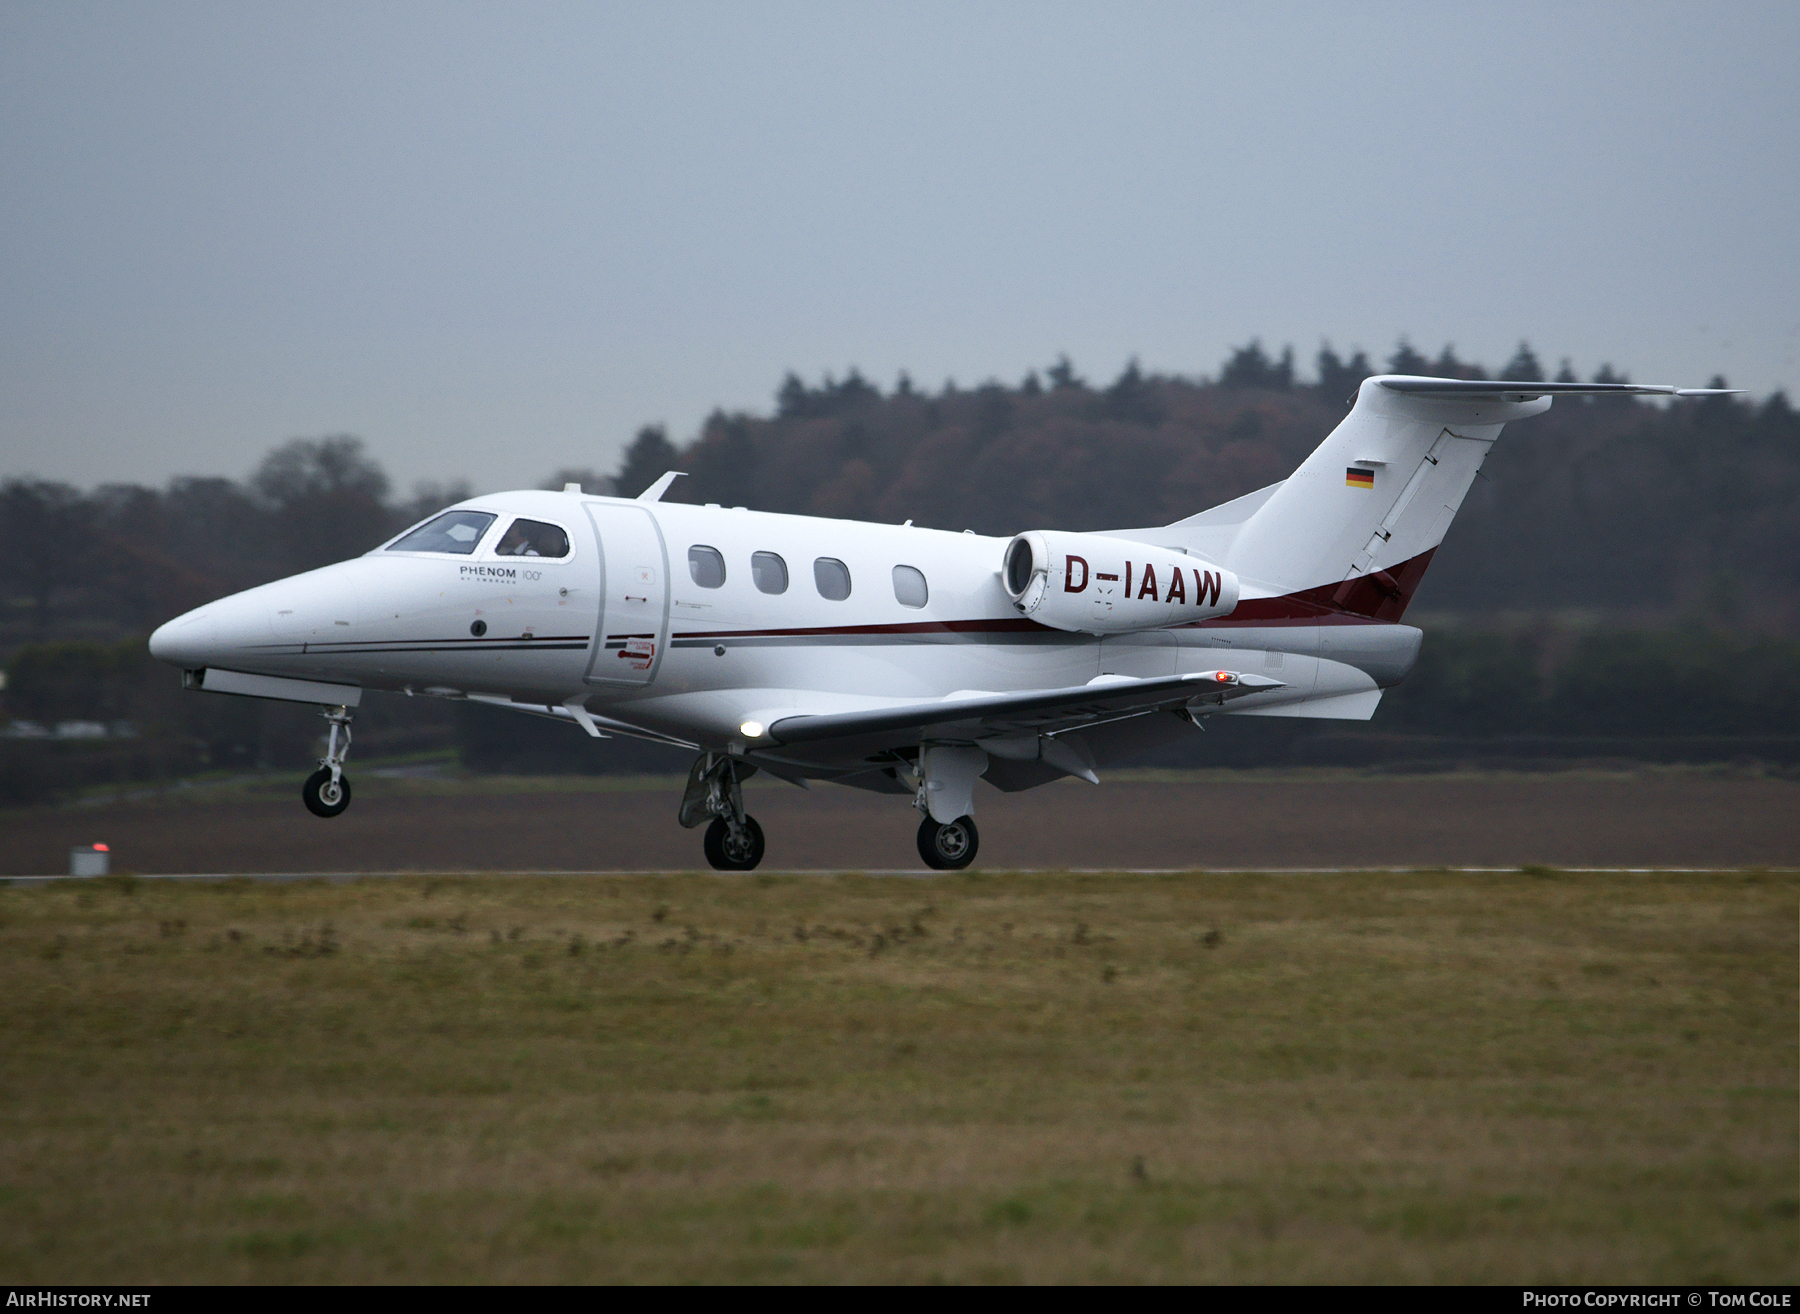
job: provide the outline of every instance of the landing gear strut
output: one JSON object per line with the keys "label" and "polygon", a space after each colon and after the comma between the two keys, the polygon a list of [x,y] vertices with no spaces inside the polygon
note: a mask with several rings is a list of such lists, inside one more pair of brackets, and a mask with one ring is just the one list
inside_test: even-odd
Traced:
{"label": "landing gear strut", "polygon": [[326,756],[320,760],[320,767],[303,783],[302,798],[309,811],[323,819],[338,816],[348,807],[351,800],[351,787],[348,779],[343,773],[343,766],[351,745],[350,712],[346,706],[326,706],[320,711],[330,725]]}
{"label": "landing gear strut", "polygon": [[716,870],[747,871],[759,866],[765,847],[763,833],[758,823],[744,811],[740,781],[755,772],[757,767],[722,754],[704,753],[694,762],[680,812],[680,823],[690,829],[710,819],[702,845],[709,864]]}
{"label": "landing gear strut", "polygon": [[941,824],[928,815],[922,820],[917,837],[918,852],[926,865],[937,870],[959,870],[967,867],[975,859],[979,845],[978,831],[973,816],[965,815],[950,823]]}

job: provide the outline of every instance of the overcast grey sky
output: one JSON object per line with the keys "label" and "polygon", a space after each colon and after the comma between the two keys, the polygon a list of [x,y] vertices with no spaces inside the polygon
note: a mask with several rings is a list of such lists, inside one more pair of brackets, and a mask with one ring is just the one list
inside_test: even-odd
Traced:
{"label": "overcast grey sky", "polygon": [[904,368],[922,384],[1017,378],[1066,351],[1089,378],[1108,380],[1135,354],[1147,368],[1199,374],[1251,336],[1311,358],[1322,337],[1385,357],[1401,333],[1432,354],[1445,342],[1497,368],[1521,338],[1587,373],[1609,360],[1643,381],[1698,384],[1717,370],[1759,394],[1800,384],[1800,4],[920,4],[92,4],[0,4],[0,475],[159,482],[176,473],[243,474],[285,437],[359,433],[398,482],[468,476],[480,489],[533,484],[564,464],[610,469],[638,424],[661,421],[683,442],[711,408],[767,410],[782,373],[860,370],[885,386]]}

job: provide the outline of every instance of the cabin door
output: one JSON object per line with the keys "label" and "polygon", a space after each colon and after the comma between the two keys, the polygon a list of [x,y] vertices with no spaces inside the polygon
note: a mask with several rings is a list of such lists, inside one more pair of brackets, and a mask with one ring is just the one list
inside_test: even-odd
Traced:
{"label": "cabin door", "polygon": [[667,557],[659,527],[648,509],[630,505],[587,503],[586,508],[600,544],[602,605],[597,637],[586,678],[592,684],[641,686],[651,683],[662,663],[668,631]]}

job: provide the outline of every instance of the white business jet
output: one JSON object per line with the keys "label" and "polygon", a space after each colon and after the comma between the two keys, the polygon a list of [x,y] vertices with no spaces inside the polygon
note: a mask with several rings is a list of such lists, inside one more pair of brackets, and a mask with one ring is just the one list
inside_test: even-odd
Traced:
{"label": "white business jet", "polygon": [[1398,622],[1503,424],[1543,412],[1558,394],[1702,395],[1666,386],[1483,382],[1381,375],[1363,382],[1350,413],[1288,479],[1170,525],[1092,533],[1032,530],[1010,538],[663,502],[673,471],[635,500],[524,490],[465,500],[361,557],[226,597],[162,625],[149,640],[154,657],[182,668],[189,689],[319,704],[330,725],[326,755],[303,787],[304,803],[321,818],[341,814],[352,796],[345,770],[352,714],[367,689],[479,702],[561,720],[593,737],[634,736],[696,751],[678,820],[706,828],[703,851],[715,869],[751,870],[764,856],[763,831],[745,810],[740,782],[759,770],[798,785],[821,780],[906,797],[922,815],[917,850],[931,868],[964,868],[976,855],[975,782],[1017,792],[1070,775],[1096,783],[1100,767],[1189,733],[1212,715],[1364,719],[1415,664],[1422,632]]}

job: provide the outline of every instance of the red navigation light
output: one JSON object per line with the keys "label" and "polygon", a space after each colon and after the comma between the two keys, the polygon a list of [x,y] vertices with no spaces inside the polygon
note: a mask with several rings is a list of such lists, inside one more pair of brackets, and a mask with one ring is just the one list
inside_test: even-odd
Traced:
{"label": "red navigation light", "polygon": [[1229,672],[1223,671],[1216,671],[1213,676],[1217,682],[1228,683],[1232,680]]}
{"label": "red navigation light", "polygon": [[97,843],[91,846],[94,851],[99,852],[109,852],[109,845],[102,843]]}

